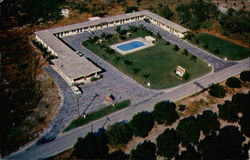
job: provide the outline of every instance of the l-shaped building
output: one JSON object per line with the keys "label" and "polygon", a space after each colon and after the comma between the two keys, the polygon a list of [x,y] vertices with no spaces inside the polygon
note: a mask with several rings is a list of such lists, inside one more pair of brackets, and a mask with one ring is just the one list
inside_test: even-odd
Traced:
{"label": "l-shaped building", "polygon": [[86,31],[90,31],[107,28],[108,27],[113,27],[117,25],[120,25],[137,21],[147,19],[153,24],[175,35],[180,38],[184,38],[186,34],[189,30],[177,24],[162,17],[147,10],[140,11],[121,15],[107,17],[103,18],[75,24],[65,26],[46,30],[39,31],[35,32],[36,37],[37,41],[41,43],[45,47],[54,55],[59,57],[51,61],[54,63],[53,68],[71,85],[76,83],[87,82],[94,76],[101,72],[101,69],[95,65],[90,61],[84,57],[80,57],[71,49],[62,42],[59,38],[62,37],[81,33]]}

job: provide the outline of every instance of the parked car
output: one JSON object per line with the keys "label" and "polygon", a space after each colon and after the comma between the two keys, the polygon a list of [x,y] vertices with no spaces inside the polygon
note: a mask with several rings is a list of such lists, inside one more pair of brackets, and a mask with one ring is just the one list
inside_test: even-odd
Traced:
{"label": "parked car", "polygon": [[81,57],[84,55],[79,51],[75,51],[77,54],[78,55]]}
{"label": "parked car", "polygon": [[77,95],[83,94],[82,93],[78,87],[76,86],[72,86],[71,88],[74,94]]}

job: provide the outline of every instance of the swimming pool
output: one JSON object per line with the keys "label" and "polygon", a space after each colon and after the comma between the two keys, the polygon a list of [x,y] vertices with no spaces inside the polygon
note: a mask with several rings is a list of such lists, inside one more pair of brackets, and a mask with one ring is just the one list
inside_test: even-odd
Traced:
{"label": "swimming pool", "polygon": [[131,42],[117,46],[117,48],[123,51],[127,51],[132,50],[136,48],[138,48],[146,45],[142,42],[138,41],[134,41],[132,42]]}

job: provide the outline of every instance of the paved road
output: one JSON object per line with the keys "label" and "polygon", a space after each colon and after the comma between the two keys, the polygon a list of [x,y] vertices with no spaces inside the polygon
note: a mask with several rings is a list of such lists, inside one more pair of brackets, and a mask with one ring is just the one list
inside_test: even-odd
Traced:
{"label": "paved road", "polygon": [[[199,91],[213,83],[216,83],[236,74],[240,73],[242,71],[250,69],[250,58],[247,59],[236,64],[214,73],[207,75],[185,84],[179,86],[171,90],[170,90],[163,94],[150,98],[139,103],[123,109],[110,115],[109,116],[110,122],[106,123],[105,127],[114,123],[125,120],[130,120],[135,113],[142,111],[149,111],[153,110],[153,105],[159,101],[166,100],[175,101]],[[65,133],[60,135],[54,140],[48,143],[28,149],[29,150],[21,151],[6,157],[8,159],[23,159],[27,160],[32,159],[36,159],[49,157],[57,154],[63,151],[73,147],[78,137],[85,136],[88,132],[92,131],[96,131],[100,128],[104,126],[106,118],[102,118],[84,126],[77,128]]]}

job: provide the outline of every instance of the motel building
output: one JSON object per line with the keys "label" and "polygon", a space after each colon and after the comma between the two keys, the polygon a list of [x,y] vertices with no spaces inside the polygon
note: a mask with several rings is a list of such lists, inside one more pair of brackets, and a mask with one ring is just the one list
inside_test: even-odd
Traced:
{"label": "motel building", "polygon": [[84,57],[80,57],[71,49],[62,42],[59,38],[62,37],[81,33],[87,31],[92,31],[106,28],[142,20],[146,18],[150,20],[151,23],[161,28],[166,31],[171,33],[180,38],[184,38],[186,34],[189,30],[177,24],[162,17],[147,10],[140,11],[121,15],[109,17],[101,18],[95,17],[90,19],[89,21],[66,26],[39,31],[35,32],[36,40],[49,50],[52,54],[59,57],[51,61],[55,64],[51,66],[64,78],[64,79],[69,85],[73,85],[79,83],[85,83],[90,82],[91,77],[96,76],[102,71],[99,67],[95,65],[89,60]]}

